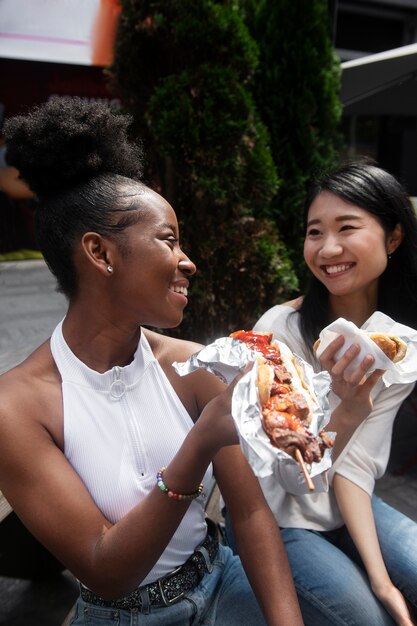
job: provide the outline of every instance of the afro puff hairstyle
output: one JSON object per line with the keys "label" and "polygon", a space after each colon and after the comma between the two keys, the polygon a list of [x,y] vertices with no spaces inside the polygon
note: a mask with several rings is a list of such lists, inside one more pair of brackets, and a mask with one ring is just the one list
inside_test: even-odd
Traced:
{"label": "afro puff hairstyle", "polygon": [[128,140],[127,130],[132,118],[113,111],[108,105],[98,102],[92,102],[76,97],[62,97],[54,96],[47,102],[36,107],[27,115],[16,116],[5,123],[4,129],[7,145],[7,162],[18,169],[21,176],[40,199],[80,184],[90,179],[103,174],[118,174],[138,181],[142,174],[142,151],[140,146]]}
{"label": "afro puff hairstyle", "polygon": [[84,233],[90,230],[117,240],[120,246],[124,246],[124,230],[141,219],[141,190],[144,186],[140,179],[142,168],[142,149],[128,139],[127,131],[131,117],[114,112],[106,104],[70,97],[54,97],[49,101],[37,107],[27,114],[11,118],[5,125],[8,164],[15,166],[37,197],[35,220],[37,240],[46,262],[58,282],[58,289],[69,298],[77,292],[77,277],[74,265],[74,247]]}

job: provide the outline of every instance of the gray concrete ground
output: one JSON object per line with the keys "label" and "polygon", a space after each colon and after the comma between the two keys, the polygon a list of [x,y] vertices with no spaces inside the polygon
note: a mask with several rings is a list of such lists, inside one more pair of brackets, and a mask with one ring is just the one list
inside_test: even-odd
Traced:
{"label": "gray concrete ground", "polygon": [[[19,363],[38,345],[48,337],[56,324],[64,315],[66,308],[65,297],[55,291],[55,281],[43,261],[22,261],[9,263],[0,263],[0,373]],[[35,582],[13,578],[0,578],[0,626],[60,626],[71,606],[77,593],[75,581],[67,571],[50,581]],[[417,399],[414,407],[409,401],[407,408],[397,420],[394,435],[393,449],[387,474],[377,483],[376,492],[385,500],[417,521],[417,462],[406,467],[408,460],[412,460],[417,453]],[[221,520],[215,498],[209,508],[210,515]],[[399,474],[398,470],[406,470]]]}
{"label": "gray concrete ground", "polygon": [[0,372],[5,371],[25,358],[34,348],[42,343],[49,335],[58,321],[64,316],[66,308],[66,301],[63,295],[56,292],[55,287],[55,280],[42,260],[0,263]]}
{"label": "gray concrete ground", "polygon": [[[46,340],[55,326],[65,314],[66,306],[65,297],[55,291],[55,281],[42,260],[0,263],[0,373],[9,369],[23,360],[36,347]],[[71,574],[65,571],[48,580],[35,581],[9,577],[0,577],[0,626],[60,626],[77,596],[77,584]],[[17,552],[20,545],[16,545]]]}

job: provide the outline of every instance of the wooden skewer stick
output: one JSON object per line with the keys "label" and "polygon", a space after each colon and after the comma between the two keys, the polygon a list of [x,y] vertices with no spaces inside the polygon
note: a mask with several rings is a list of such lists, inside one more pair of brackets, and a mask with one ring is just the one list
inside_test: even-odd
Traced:
{"label": "wooden skewer stick", "polygon": [[309,474],[300,450],[296,447],[295,453],[296,459],[297,461],[300,465],[305,478],[305,480],[310,491],[314,491],[315,489],[314,483],[313,483]]}

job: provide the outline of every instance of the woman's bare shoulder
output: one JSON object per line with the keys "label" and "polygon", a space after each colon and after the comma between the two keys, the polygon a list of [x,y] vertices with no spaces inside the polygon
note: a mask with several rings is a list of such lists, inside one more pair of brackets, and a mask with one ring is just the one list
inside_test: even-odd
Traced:
{"label": "woman's bare shoulder", "polygon": [[21,363],[0,376],[0,429],[7,429],[9,424],[13,423],[13,430],[36,428],[38,426],[48,426],[51,416],[56,416],[61,409],[61,389],[59,373],[55,365],[49,346],[49,342],[45,342]]}
{"label": "woman's bare shoulder", "polygon": [[8,370],[0,375],[0,384],[5,387],[21,383],[27,384],[30,381],[34,382],[38,379],[43,379],[44,377],[53,376],[56,378],[57,370],[50,350],[49,341],[46,341],[36,349],[19,364]]}
{"label": "woman's bare shoulder", "polygon": [[294,310],[298,310],[300,307],[303,301],[304,296],[300,296],[296,298],[281,304],[284,306],[285,306],[293,308]]}

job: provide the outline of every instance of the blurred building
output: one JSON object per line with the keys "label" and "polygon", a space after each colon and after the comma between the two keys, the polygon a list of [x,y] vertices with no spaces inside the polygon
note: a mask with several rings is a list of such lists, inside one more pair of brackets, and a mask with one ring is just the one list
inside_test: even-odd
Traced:
{"label": "blurred building", "polygon": [[366,154],[375,158],[378,162],[400,178],[412,196],[417,196],[417,0],[335,0],[331,5],[333,20],[333,44],[342,61],[342,100],[344,104],[343,129],[347,144],[348,155]]}
{"label": "blurred building", "polygon": [[[332,18],[333,42],[336,52],[347,66],[342,74],[342,99],[344,103],[343,128],[348,154],[368,154],[401,179],[412,196],[417,196],[417,0],[328,0]],[[24,112],[34,105],[45,101],[52,95],[72,95],[108,101],[116,107],[119,103],[109,91],[104,67],[111,62],[117,16],[121,10],[117,0],[38,0],[0,0],[0,130],[4,118]],[[29,201],[6,198],[0,188],[0,253],[19,247],[34,247],[33,214]],[[377,70],[382,76],[388,75],[389,58],[380,63],[366,66],[363,92],[349,98],[349,86],[359,81],[349,65],[370,56],[416,44],[415,53],[408,57],[406,74],[400,72],[395,80],[399,60],[390,65],[394,78],[386,87],[365,91],[370,86]]]}
{"label": "blurred building", "polygon": [[[52,95],[68,95],[97,100],[104,100],[117,107],[121,103],[110,94],[104,68],[112,62],[114,38],[120,6],[117,0],[41,0],[0,0],[0,150],[1,154],[0,169],[6,166],[3,153],[4,148],[1,128],[5,119],[25,112],[34,106],[48,100]],[[36,248],[33,224],[33,200],[13,197],[2,185],[3,178],[0,174],[0,254],[24,248]]]}

